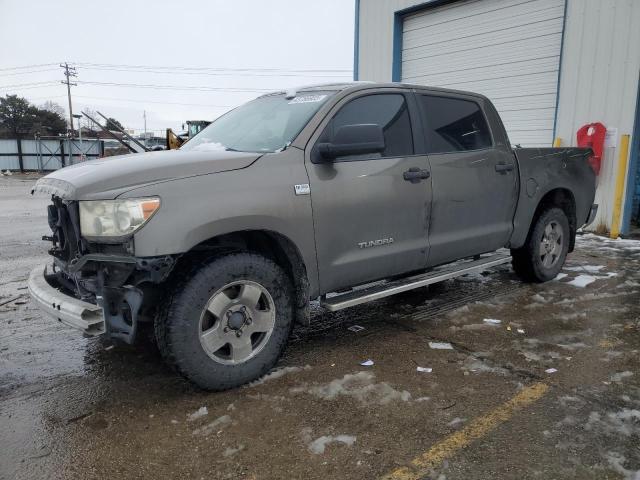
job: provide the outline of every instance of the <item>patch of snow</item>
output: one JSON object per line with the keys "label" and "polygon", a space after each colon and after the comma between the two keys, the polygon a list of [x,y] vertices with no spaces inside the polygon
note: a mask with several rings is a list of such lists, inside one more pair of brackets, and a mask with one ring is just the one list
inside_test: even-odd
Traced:
{"label": "patch of snow", "polygon": [[624,372],[619,372],[615,374],[611,375],[610,380],[613,382],[622,382],[623,379],[630,377],[634,375],[633,372],[629,371],[622,371]]}
{"label": "patch of snow", "polygon": [[581,288],[583,288],[592,283],[596,281],[596,278],[592,276],[588,275],[578,275],[577,277],[567,283],[574,286]]}
{"label": "patch of snow", "polygon": [[559,344],[561,343],[555,344],[559,347],[568,350],[573,351],[580,348],[584,348],[588,346],[588,345],[583,342],[574,342],[572,343],[565,343]]}
{"label": "patch of snow", "polygon": [[205,143],[201,143],[198,145],[192,148],[192,151],[226,151],[227,148],[223,145],[219,143],[215,142],[209,142]]}
{"label": "patch of snow", "polygon": [[543,297],[543,296],[539,294],[535,294],[531,297],[534,302],[543,303],[548,303],[548,300]]}
{"label": "patch of snow", "polygon": [[501,367],[494,367],[474,357],[470,356],[465,362],[463,369],[475,373],[492,373],[505,376],[509,373],[507,370]]}
{"label": "patch of snow", "polygon": [[575,403],[584,403],[582,399],[580,397],[574,396],[564,395],[559,398],[559,402],[563,407],[567,407],[568,404]]}
{"label": "patch of snow", "polygon": [[490,325],[498,325],[502,323],[502,321],[498,319],[486,318],[482,320],[484,321],[483,322]]}
{"label": "patch of snow", "polygon": [[244,445],[240,444],[237,448],[227,447],[223,453],[223,457],[230,457],[241,451],[245,448]]}
{"label": "patch of snow", "polygon": [[528,351],[519,352],[524,356],[527,361],[542,361],[542,357],[534,352]]}
{"label": "patch of snow", "polygon": [[415,399],[415,402],[421,402],[430,401],[431,399],[431,397],[425,396],[421,397],[419,397]]}
{"label": "patch of snow", "polygon": [[602,293],[590,293],[586,294],[570,299],[564,299],[554,303],[557,305],[561,305],[572,306],[576,302],[580,303],[586,301],[600,300],[610,298],[625,296],[629,296],[636,295],[640,292],[637,290],[624,290],[626,291],[615,293],[610,293],[606,292]]}
{"label": "patch of snow", "polygon": [[192,433],[194,435],[198,435],[207,436],[231,424],[232,420],[229,415],[223,415],[212,422],[194,430]]}
{"label": "patch of snow", "polygon": [[568,276],[568,274],[564,273],[558,273],[558,275],[552,280],[558,281]]}
{"label": "patch of snow", "polygon": [[429,346],[431,349],[446,350],[453,350],[453,346],[450,343],[446,342],[433,342],[429,341]]}
{"label": "patch of snow", "polygon": [[460,315],[461,314],[470,312],[470,309],[468,305],[464,305],[464,306],[459,307],[447,313],[448,318],[449,317],[455,317]]}
{"label": "patch of snow", "polygon": [[308,449],[311,453],[318,455],[319,454],[323,454],[327,445],[331,443],[340,443],[344,444],[348,446],[352,446],[356,440],[356,436],[346,435],[339,435],[335,436],[322,436],[318,438],[309,444]]}
{"label": "patch of snow", "polygon": [[375,383],[375,374],[365,371],[352,374],[346,374],[343,378],[334,380],[326,384],[316,384],[299,386],[291,389],[291,393],[307,393],[324,400],[333,400],[341,396],[351,397],[364,404],[373,403],[377,403],[383,405],[398,401],[406,402],[410,400],[411,394],[407,391],[400,391],[395,389],[385,382]]}
{"label": "patch of snow", "polygon": [[374,364],[373,360],[369,359],[360,363],[361,366],[373,366]]}
{"label": "patch of snow", "polygon": [[531,309],[542,308],[544,304],[537,302],[535,303],[528,304],[523,307],[526,309]]}
{"label": "patch of snow", "polygon": [[605,268],[605,266],[601,265],[581,265],[579,266],[568,267],[566,266],[565,265],[564,270],[581,272],[582,271],[590,273],[597,273],[601,270]]}
{"label": "patch of snow", "polygon": [[257,380],[247,385],[249,387],[253,387],[261,385],[269,381],[277,379],[291,373],[299,372],[305,370],[309,370],[313,367],[307,365],[303,367],[295,366],[285,367],[274,370]]}
{"label": "patch of snow", "polygon": [[447,424],[450,427],[456,428],[457,427],[464,423],[466,419],[458,417],[455,418]]}
{"label": "patch of snow", "polygon": [[586,312],[575,312],[577,313],[561,314],[556,314],[555,313],[554,318],[564,321],[569,321],[586,318]]}
{"label": "patch of snow", "polygon": [[604,457],[607,462],[612,470],[622,475],[625,480],[640,480],[640,470],[631,470],[627,469],[624,465],[627,460],[625,456],[617,452],[613,451],[608,451]]}
{"label": "patch of snow", "polygon": [[193,413],[187,415],[187,420],[189,421],[193,421],[198,419],[204,416],[208,415],[208,410],[206,406],[203,406]]}
{"label": "patch of snow", "polygon": [[629,437],[640,434],[640,410],[625,408],[617,412],[610,412],[603,416],[597,412],[591,412],[587,422],[584,427],[586,431],[600,431],[612,435],[621,435],[625,437]]}
{"label": "patch of snow", "polygon": [[470,331],[493,329],[496,325],[487,324],[484,323],[480,324],[466,324],[461,327],[460,327],[453,326],[449,328],[453,331],[456,331],[460,329]]}

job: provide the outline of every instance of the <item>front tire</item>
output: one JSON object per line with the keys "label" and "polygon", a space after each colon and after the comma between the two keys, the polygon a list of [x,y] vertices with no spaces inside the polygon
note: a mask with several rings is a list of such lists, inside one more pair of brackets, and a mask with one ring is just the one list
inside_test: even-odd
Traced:
{"label": "front tire", "polygon": [[165,359],[183,375],[203,389],[217,391],[236,387],[256,379],[268,372],[276,363],[287,342],[293,321],[293,290],[287,274],[274,262],[257,254],[240,253],[227,255],[214,259],[176,280],[171,288],[173,292],[156,322],[156,334],[160,351]]}
{"label": "front tire", "polygon": [[523,280],[531,282],[545,282],[551,280],[557,276],[563,266],[568,252],[571,233],[568,218],[563,210],[554,207],[544,210],[538,217],[532,226],[524,246],[518,249],[511,249],[513,269]]}

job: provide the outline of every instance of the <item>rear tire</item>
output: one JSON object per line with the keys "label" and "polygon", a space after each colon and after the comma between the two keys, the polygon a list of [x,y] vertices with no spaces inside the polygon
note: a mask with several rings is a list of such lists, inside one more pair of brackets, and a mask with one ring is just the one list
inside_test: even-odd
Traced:
{"label": "rear tire", "polygon": [[156,335],[159,349],[166,361],[185,377],[203,389],[217,391],[233,388],[254,380],[265,374],[275,365],[285,346],[292,327],[294,306],[291,282],[283,270],[271,260],[256,254],[239,253],[219,257],[195,268],[176,279],[171,288],[172,293],[156,321]]}
{"label": "rear tire", "polygon": [[531,228],[524,246],[518,249],[511,249],[512,265],[516,274],[526,281],[531,282],[546,282],[556,277],[562,268],[568,252],[571,233],[568,219],[564,211],[559,208],[552,207],[545,210],[538,216]]}

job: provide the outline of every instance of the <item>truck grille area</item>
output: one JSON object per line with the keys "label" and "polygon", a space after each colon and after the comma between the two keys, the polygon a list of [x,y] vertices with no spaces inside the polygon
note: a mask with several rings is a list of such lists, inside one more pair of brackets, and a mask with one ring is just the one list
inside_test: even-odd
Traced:
{"label": "truck grille area", "polygon": [[96,279],[95,272],[83,272],[71,273],[68,268],[71,262],[86,253],[86,249],[80,236],[79,215],[77,202],[64,201],[58,197],[52,196],[52,204],[48,206],[48,223],[52,232],[51,236],[44,236],[43,240],[52,242],[51,248],[47,251],[54,259],[54,267],[48,276],[48,281],[55,284],[59,288],[79,299],[95,302],[95,287]]}
{"label": "truck grille area", "polygon": [[47,240],[52,242],[52,247],[48,253],[65,264],[66,264],[74,258],[79,256],[82,252],[82,246],[80,238],[79,217],[77,202],[65,202],[55,196],[52,198],[53,204],[48,206],[48,222],[53,234],[49,237],[45,236],[42,240]]}

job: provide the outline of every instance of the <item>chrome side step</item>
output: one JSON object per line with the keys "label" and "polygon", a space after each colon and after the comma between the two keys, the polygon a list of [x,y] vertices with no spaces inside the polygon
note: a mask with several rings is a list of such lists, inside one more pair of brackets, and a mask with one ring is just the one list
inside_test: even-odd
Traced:
{"label": "chrome side step", "polygon": [[387,297],[396,294],[443,281],[467,274],[482,271],[495,266],[511,262],[511,255],[494,254],[475,260],[458,262],[440,267],[427,273],[359,290],[351,291],[345,294],[321,299],[321,305],[330,311],[335,311]]}

